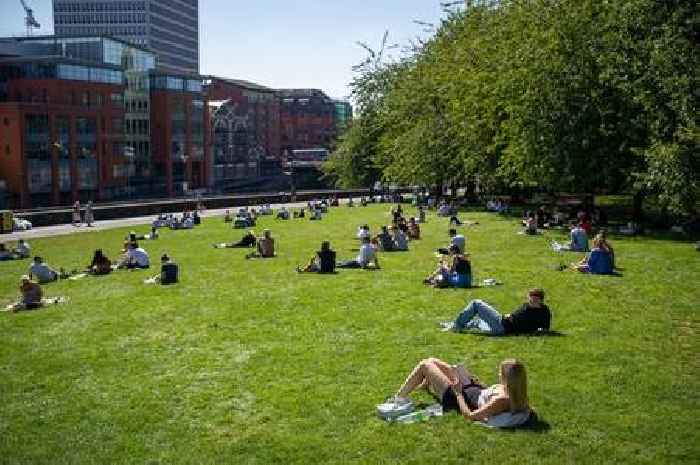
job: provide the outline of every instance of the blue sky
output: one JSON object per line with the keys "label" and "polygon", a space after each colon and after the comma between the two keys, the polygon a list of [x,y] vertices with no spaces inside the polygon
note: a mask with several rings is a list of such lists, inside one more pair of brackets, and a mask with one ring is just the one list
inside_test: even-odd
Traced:
{"label": "blue sky", "polygon": [[[441,15],[440,0],[209,0],[200,0],[200,56],[202,73],[249,80],[273,87],[310,87],[322,89],[334,97],[345,97],[349,92],[347,85],[352,77],[352,66],[360,62],[366,54],[355,42],[363,41],[373,46],[378,45],[385,30],[389,30],[390,41],[403,44],[417,35],[425,36],[424,28],[412,21],[438,22]],[[24,14],[19,0],[0,0],[0,36],[24,34]],[[52,0],[26,0],[42,27],[40,33],[52,33]]]}

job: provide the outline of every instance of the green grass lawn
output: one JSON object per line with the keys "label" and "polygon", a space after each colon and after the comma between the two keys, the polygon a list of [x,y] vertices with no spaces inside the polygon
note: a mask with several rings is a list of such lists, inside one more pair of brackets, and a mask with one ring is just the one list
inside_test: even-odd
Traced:
{"label": "green grass lawn", "polygon": [[[447,242],[447,221],[432,215],[409,253],[381,254],[381,271],[345,270],[334,276],[298,275],[294,266],[307,260],[325,238],[331,240],[340,260],[356,256],[355,227],[367,221],[374,229],[390,220],[388,205],[335,209],[321,222],[260,220],[257,228],[270,227],[279,244],[277,259],[245,261],[245,250],[216,250],[210,243],[237,240],[243,234],[216,218],[191,231],[164,231],[160,240],[142,243],[155,261],[166,250],[181,266],[181,283],[167,288],[141,284],[155,269],[45,285],[45,294],[69,296],[69,303],[37,311],[0,315],[0,464],[321,464],[608,463],[697,463],[700,458],[698,311],[700,300],[700,254],[687,242],[611,237],[623,277],[603,277],[556,271],[553,266],[580,258],[580,254],[554,255],[546,239],[564,239],[560,232],[532,238],[516,234],[518,223],[492,214],[469,213],[479,226],[464,228],[476,279],[497,278],[503,286],[462,290],[436,290],[420,283],[437,262],[432,251]],[[498,362],[506,357],[520,358],[528,367],[530,399],[542,422],[534,430],[500,431],[469,424],[455,413],[414,425],[386,424],[375,416],[375,405],[394,393],[417,361],[429,356],[465,363],[487,383],[496,382]],[[522,304],[528,287],[544,287],[559,337],[490,337],[439,332],[437,322],[454,317],[471,298],[485,299],[506,313]],[[128,228],[32,241],[33,250],[54,266],[83,267],[98,246],[114,259]],[[0,262],[0,302],[3,306],[16,297],[18,280],[30,263],[26,261]],[[416,399],[431,401],[425,393]]]}

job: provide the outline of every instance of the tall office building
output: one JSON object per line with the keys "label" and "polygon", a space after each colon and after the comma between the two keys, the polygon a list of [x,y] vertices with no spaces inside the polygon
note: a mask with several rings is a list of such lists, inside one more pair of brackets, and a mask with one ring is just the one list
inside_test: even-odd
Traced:
{"label": "tall office building", "polygon": [[170,72],[193,74],[199,73],[198,0],[53,0],[54,31],[57,36],[84,36],[107,35],[149,48],[157,55],[157,68]]}

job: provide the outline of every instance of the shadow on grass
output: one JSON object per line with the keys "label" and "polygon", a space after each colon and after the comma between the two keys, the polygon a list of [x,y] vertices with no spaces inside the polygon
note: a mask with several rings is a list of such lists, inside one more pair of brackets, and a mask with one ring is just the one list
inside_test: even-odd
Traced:
{"label": "shadow on grass", "polygon": [[504,338],[517,337],[515,338],[525,337],[529,338],[530,337],[564,337],[568,335],[566,333],[555,330],[548,331],[539,331],[535,333],[510,334],[496,335],[484,332],[474,331],[463,331],[458,334],[466,334],[479,337],[490,338]]}
{"label": "shadow on grass", "polygon": [[526,423],[520,426],[511,428],[499,428],[500,431],[511,433],[546,433],[550,431],[551,425],[545,420],[540,417],[537,413],[533,411],[530,417]]}

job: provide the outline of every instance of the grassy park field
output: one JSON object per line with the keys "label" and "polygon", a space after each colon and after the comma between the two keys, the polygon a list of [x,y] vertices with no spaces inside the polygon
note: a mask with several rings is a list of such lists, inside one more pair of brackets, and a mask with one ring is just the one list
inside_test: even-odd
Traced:
{"label": "grassy park field", "polygon": [[[517,221],[484,212],[461,215],[480,224],[464,228],[476,281],[494,277],[504,285],[462,290],[432,289],[421,282],[436,263],[434,249],[447,243],[447,220],[430,214],[421,240],[411,243],[411,251],[380,255],[381,271],[341,270],[335,275],[298,275],[294,267],[306,261],[326,238],[343,260],[357,255],[356,227],[367,222],[375,229],[390,222],[389,204],[362,208],[336,207],[321,221],[260,219],[256,231],[268,226],[279,244],[276,259],[244,260],[245,249],[212,249],[211,243],[238,240],[242,233],[216,217],[191,231],[163,231],[159,240],[142,242],[154,262],[167,251],[181,267],[181,282],[174,286],[149,286],[141,283],[157,269],[62,281],[44,286],[46,296],[66,295],[67,303],[32,312],[0,313],[0,464],[318,464],[611,463],[697,463],[700,458],[700,370],[699,353],[700,255],[689,242],[652,237],[611,237],[621,276],[590,276],[558,269],[558,265],[580,259],[581,253],[555,254],[547,241],[565,239],[562,231],[534,237],[518,235]],[[455,412],[417,424],[386,424],[375,415],[375,405],[395,392],[418,360],[431,356],[466,364],[488,384],[497,382],[497,363],[511,356],[522,360],[528,368],[530,402],[540,421],[526,430],[498,431],[467,423]],[[453,318],[470,299],[481,298],[507,313],[524,302],[527,289],[536,286],[545,288],[557,336],[500,338],[440,332],[437,322]],[[128,228],[31,241],[34,253],[45,257],[49,264],[70,269],[88,265],[94,249],[102,247],[110,258],[116,258]],[[26,272],[30,261],[0,262],[0,305],[15,300],[19,277]],[[422,393],[415,397],[427,403],[431,397]]]}

